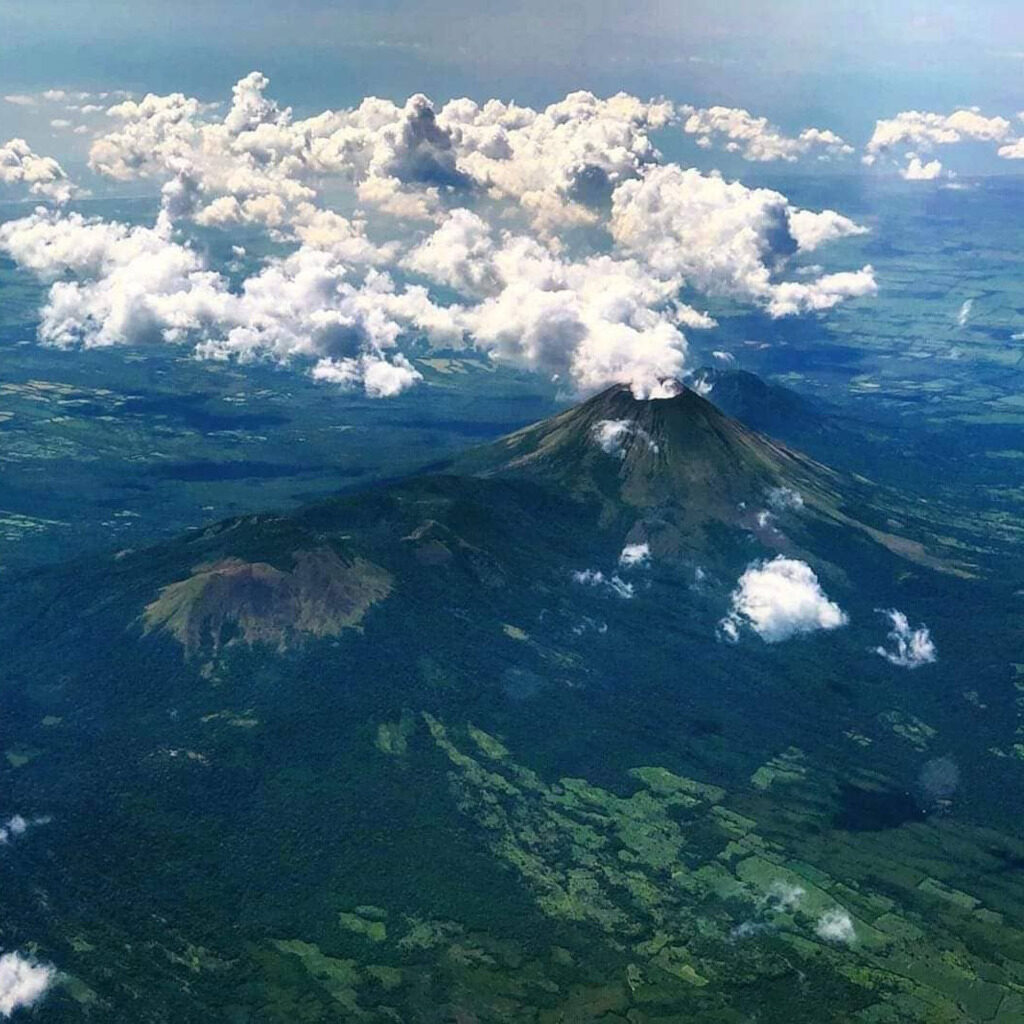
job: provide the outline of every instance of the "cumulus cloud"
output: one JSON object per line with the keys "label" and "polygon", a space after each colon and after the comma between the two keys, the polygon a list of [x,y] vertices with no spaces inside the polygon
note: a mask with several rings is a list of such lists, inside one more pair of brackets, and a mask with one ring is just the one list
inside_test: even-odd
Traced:
{"label": "cumulus cloud", "polygon": [[0,955],[0,1016],[9,1017],[17,1009],[32,1006],[42,997],[55,981],[56,973],[54,968],[12,951]]}
{"label": "cumulus cloud", "polygon": [[625,568],[643,567],[650,563],[650,548],[647,542],[626,544],[621,551],[619,558],[619,565]]}
{"label": "cumulus cloud", "polygon": [[31,193],[64,203],[74,195],[76,188],[69,180],[63,168],[54,158],[37,155],[23,139],[14,138],[0,145],[0,185],[26,185]]}
{"label": "cumulus cloud", "polygon": [[199,357],[248,360],[267,358],[283,362],[295,358],[315,361],[315,372],[322,379],[349,386],[362,384],[370,395],[392,395],[418,380],[418,372],[393,350],[404,325],[417,320],[417,311],[430,309],[422,290],[397,291],[388,275],[372,272],[355,284],[349,280],[349,268],[328,251],[301,247],[289,256],[272,259],[234,293],[221,275],[206,268],[200,255],[189,246],[173,241],[166,220],[151,229],[38,210],[29,217],[0,225],[0,249],[53,285],[40,315],[39,339],[61,347],[192,342]]}
{"label": "cumulus cloud", "polygon": [[834,908],[824,912],[819,918],[815,930],[817,935],[826,941],[839,944],[850,944],[856,940],[856,934],[852,919],[848,913],[840,908]]}
{"label": "cumulus cloud", "polygon": [[887,646],[874,647],[874,652],[894,665],[909,669],[914,669],[937,661],[937,650],[927,627],[922,624],[913,630],[906,615],[896,609],[880,610],[880,613],[888,618],[892,628],[887,635]]}
{"label": "cumulus cloud", "polygon": [[980,141],[999,142],[1010,134],[1010,121],[1001,117],[985,117],[975,108],[965,108],[948,115],[913,110],[901,112],[892,118],[878,120],[866,148],[867,158],[874,158],[896,146],[907,145],[914,147],[929,148],[936,145],[947,145],[970,139]]}
{"label": "cumulus cloud", "polygon": [[1007,159],[1024,159],[1024,137],[1020,137],[999,147],[997,151],[998,156]]}
{"label": "cumulus cloud", "polygon": [[868,229],[856,223],[849,218],[832,210],[816,212],[794,208],[790,206],[787,210],[789,230],[800,252],[810,252],[834,240],[846,237],[866,234]]}
{"label": "cumulus cloud", "polygon": [[574,261],[557,256],[535,239],[506,232],[495,242],[486,221],[468,210],[456,210],[433,234],[407,256],[402,265],[476,299],[472,304],[452,308],[452,323],[495,359],[524,366],[570,384],[574,390],[592,391],[616,382],[629,383],[637,397],[657,396],[683,370],[687,345],[679,324],[681,313],[675,298],[680,282],[651,275],[636,261],[598,254]]}
{"label": "cumulus cloud", "polygon": [[959,109],[950,114],[911,110],[898,113],[895,117],[876,121],[874,131],[865,148],[864,163],[871,166],[881,157],[888,156],[898,147],[906,147],[905,164],[899,171],[906,180],[934,180],[943,172],[939,160],[924,161],[919,154],[931,152],[935,147],[970,141],[999,144],[998,155],[1007,159],[1024,154],[1022,139],[1014,139],[1010,121],[1000,116],[986,117],[977,107]]}
{"label": "cumulus cloud", "polygon": [[97,171],[118,179],[172,173],[185,164],[199,173],[207,193],[235,197],[241,206],[260,195],[275,196],[285,203],[310,194],[310,182],[320,175],[340,175],[354,182],[360,199],[400,218],[428,219],[442,214],[447,194],[476,190],[516,201],[540,227],[593,222],[589,207],[616,183],[658,157],[647,133],[673,116],[671,103],[646,103],[623,94],[603,100],[581,91],[541,111],[493,100],[481,106],[468,99],[453,100],[438,111],[428,98],[418,93],[401,105],[368,97],[356,109],[330,110],[301,121],[266,96],[267,77],[254,71],[234,85],[232,105],[220,121],[209,118],[210,107],[178,93],[118,104],[109,113],[123,124],[95,141],[90,158]]}
{"label": "cumulus cloud", "polygon": [[846,613],[825,595],[813,570],[804,562],[779,555],[770,561],[758,561],[751,564],[740,577],[731,597],[731,611],[719,623],[720,632],[728,641],[737,641],[743,628],[750,628],[767,643],[776,643],[800,634],[841,627],[849,621]]}
{"label": "cumulus cloud", "polygon": [[556,228],[597,222],[595,208],[607,201],[613,188],[657,161],[660,155],[649,137],[649,132],[665,126],[675,114],[672,104],[665,101],[644,102],[623,92],[603,100],[586,91],[577,91],[541,111],[493,100],[480,106],[466,99],[452,101],[442,109],[438,122],[453,135],[459,154],[459,167],[492,194],[516,201],[531,217],[534,224],[542,233]]}
{"label": "cumulus cloud", "polygon": [[878,290],[872,266],[866,265],[860,271],[826,274],[809,283],[795,282],[785,282],[773,286],[767,311],[774,317],[787,316],[809,311],[824,311],[832,308],[846,299],[873,296]]}
{"label": "cumulus cloud", "polygon": [[804,129],[797,137],[787,136],[764,117],[756,117],[745,109],[714,106],[709,108],[682,107],[680,112],[685,118],[683,129],[686,133],[697,136],[697,144],[703,148],[709,148],[716,144],[722,144],[727,152],[737,153],[748,161],[767,162],[779,160],[793,162],[808,154],[815,154],[819,160],[851,155],[855,149],[832,131],[815,128]]}
{"label": "cumulus cloud", "polygon": [[899,173],[905,180],[912,181],[934,180],[940,177],[943,169],[942,164],[937,158],[924,163],[916,154],[911,153],[907,155],[908,161],[906,166],[900,169]]}
{"label": "cumulus cloud", "polygon": [[822,276],[807,282],[776,282],[776,274],[797,251],[812,251],[824,243],[843,236],[862,233],[864,229],[834,211],[814,212],[794,209],[782,194],[770,189],[754,189],[674,164],[650,168],[642,177],[622,183],[613,193],[610,229],[615,241],[626,251],[637,256],[663,277],[676,277],[707,294],[752,300],[766,306],[771,316],[786,316],[805,311],[828,309],[848,297],[875,293],[873,268]]}
{"label": "cumulus cloud", "polygon": [[[754,303],[776,316],[825,310],[850,297],[874,293],[872,268],[784,281],[788,258],[865,230],[838,212],[798,210],[782,195],[664,163],[650,136],[678,118],[673,103],[618,94],[604,99],[580,90],[539,111],[512,103],[456,99],[439,108],[420,93],[399,104],[371,97],[356,106],[300,118],[270,95],[268,78],[256,70],[237,81],[224,108],[178,92],[137,98],[54,90],[32,100],[99,114],[99,98],[113,100],[88,154],[93,171],[116,181],[150,180],[162,186],[162,211],[152,227],[38,213],[0,228],[0,247],[51,284],[39,329],[41,340],[61,346],[188,342],[200,358],[307,360],[316,379],[382,396],[399,394],[420,378],[399,345],[414,338],[438,344],[475,346],[493,358],[545,374],[568,391],[585,392],[623,381],[640,397],[662,397],[686,371],[687,331],[714,327],[714,318],[679,299],[682,288]],[[191,224],[218,231],[254,225],[286,247],[237,286],[186,240]],[[46,196],[71,194],[58,164],[17,149],[0,170]],[[357,208],[348,217],[329,207],[328,190],[347,189]],[[828,133],[808,129],[807,146],[834,146]],[[424,223],[411,229],[393,218]]]}

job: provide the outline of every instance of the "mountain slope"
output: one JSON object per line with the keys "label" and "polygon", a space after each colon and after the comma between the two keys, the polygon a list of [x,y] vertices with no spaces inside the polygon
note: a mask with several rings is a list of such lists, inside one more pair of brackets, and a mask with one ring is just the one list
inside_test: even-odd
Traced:
{"label": "mountain slope", "polygon": [[563,413],[467,453],[447,466],[451,472],[534,481],[579,501],[599,503],[601,524],[627,529],[630,541],[648,541],[659,556],[724,558],[730,545],[722,534],[752,533],[769,549],[828,560],[829,540],[809,538],[808,530],[824,527],[863,537],[909,561],[945,572],[968,575],[972,568],[892,532],[886,511],[870,507],[881,492],[866,481],[844,476],[789,447],[752,430],[682,384],[673,398],[637,400],[627,386],[614,386]]}
{"label": "mountain slope", "polygon": [[791,389],[768,381],[748,371],[717,367],[700,367],[690,378],[691,386],[729,416],[736,418],[749,427],[762,433],[794,443],[793,438],[805,439],[832,432],[833,425],[826,411]]}
{"label": "mountain slope", "polygon": [[[555,1023],[559,1020],[737,1022],[754,1016],[773,1024],[989,1021],[1018,985],[1012,964],[1024,944],[1024,887],[1008,866],[1024,854],[1011,835],[969,825],[970,801],[921,789],[922,765],[955,756],[965,793],[1011,793],[1013,705],[1004,692],[1008,653],[990,635],[958,628],[959,607],[996,608],[990,591],[896,555],[863,524],[857,483],[747,429],[691,392],[646,404],[615,388],[557,417],[466,454],[449,472],[411,478],[289,512],[231,519],[164,544],[31,573],[0,592],[0,778],[9,813],[30,823],[0,850],[4,942],[35,946],[65,973],[40,1020],[193,1024],[355,1020]],[[779,552],[808,560],[850,624],[773,644],[749,633],[733,646],[715,638],[743,569]],[[943,654],[921,686],[871,651],[885,636],[875,608],[898,603],[933,626]],[[848,945],[819,934],[822,915],[839,907],[849,914],[858,941]],[[977,721],[966,731],[959,693],[969,675]],[[651,556],[641,564],[622,564],[623,547],[644,542]],[[972,768],[968,755],[991,747],[1005,752]]]}

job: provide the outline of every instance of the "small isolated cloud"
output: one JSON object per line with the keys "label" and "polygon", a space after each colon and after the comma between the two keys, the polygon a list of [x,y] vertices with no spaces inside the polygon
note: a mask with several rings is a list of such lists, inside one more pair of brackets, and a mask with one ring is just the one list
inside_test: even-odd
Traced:
{"label": "small isolated cloud", "polygon": [[682,129],[688,134],[697,136],[697,145],[707,150],[717,142],[728,152],[737,153],[745,160],[760,162],[782,161],[793,162],[805,155],[814,154],[821,160],[852,154],[855,150],[831,130],[807,127],[796,136],[788,136],[764,117],[756,117],[745,109],[714,106],[709,108],[682,107],[680,113],[686,117]]}
{"label": "small isolated cloud", "polygon": [[347,390],[354,389],[361,385],[369,398],[388,398],[396,396],[421,381],[422,376],[403,354],[397,353],[389,361],[365,354],[356,358],[338,359],[325,358],[316,363],[310,372],[314,380],[336,384]]}
{"label": "small isolated cloud", "polygon": [[916,154],[908,154],[908,164],[898,172],[906,180],[911,181],[934,180],[940,177],[943,168],[940,160],[934,159],[925,163]]}
{"label": "small isolated cloud", "polygon": [[957,315],[957,323],[959,327],[965,327],[970,317],[974,300],[968,298],[961,306]]}
{"label": "small isolated cloud", "polygon": [[5,102],[12,105],[26,107],[31,106],[35,106],[37,101],[33,96],[25,94],[8,94],[3,97]]}
{"label": "small isolated cloud", "polygon": [[56,975],[55,969],[51,966],[37,962],[16,952],[8,952],[0,956],[0,1016],[9,1017],[17,1009],[31,1006],[41,998],[54,982]]}
{"label": "small isolated cloud", "polygon": [[650,548],[648,543],[644,542],[625,545],[619,557],[619,565],[625,568],[642,567],[648,565],[650,561]]}
{"label": "small isolated cloud", "polygon": [[29,824],[27,820],[20,815],[14,815],[5,822],[0,828],[0,844],[5,845],[9,843],[12,838],[22,835],[27,829]]}
{"label": "small isolated cloud", "polygon": [[766,905],[773,911],[788,913],[797,909],[806,893],[805,889],[800,886],[776,879],[771,885],[765,898]]}
{"label": "small isolated cloud", "polygon": [[917,629],[911,629],[907,615],[895,609],[879,609],[880,614],[887,616],[891,624],[892,628],[887,635],[888,646],[877,646],[873,651],[894,665],[910,669],[914,669],[937,661],[937,651],[928,628],[922,624]]}
{"label": "small isolated cloud", "polygon": [[726,351],[718,350],[714,350],[712,353],[713,358],[720,362],[727,364],[735,363],[735,357],[733,354]]}
{"label": "small isolated cloud", "polygon": [[714,389],[714,381],[709,373],[699,371],[688,380],[688,386],[696,393],[705,398],[711,394]]}
{"label": "small isolated cloud", "polygon": [[628,419],[620,420],[603,420],[596,423],[593,429],[593,436],[599,447],[608,454],[621,459],[625,458],[627,445],[635,438],[646,445],[652,452],[657,453],[659,449],[657,445],[647,432]]}
{"label": "small isolated cloud", "polygon": [[768,489],[767,500],[771,509],[776,512],[781,512],[787,510],[798,510],[804,507],[804,499],[798,490],[785,486],[781,486]]}
{"label": "small isolated cloud", "polygon": [[22,835],[31,827],[47,824],[52,820],[49,816],[39,816],[31,819],[27,819],[20,815],[15,814],[0,824],[0,845],[6,845]]}
{"label": "small isolated cloud", "polygon": [[772,925],[762,922],[748,920],[742,922],[731,929],[729,935],[730,941],[739,941],[751,938],[761,934],[774,931],[774,927]]}
{"label": "small isolated cloud", "polygon": [[742,627],[750,628],[767,643],[779,642],[797,635],[844,626],[849,621],[846,613],[825,595],[813,570],[805,562],[780,555],[770,561],[753,562],[741,576],[731,596],[731,611],[718,623],[722,636],[732,642],[738,641]]}
{"label": "small isolated cloud", "polygon": [[818,920],[815,931],[820,938],[833,943],[849,944],[856,940],[856,932],[850,915],[840,908],[833,908],[823,913]]}
{"label": "small isolated cloud", "polygon": [[573,581],[578,584],[608,591],[621,599],[630,599],[634,597],[634,585],[623,580],[617,575],[606,576],[601,570],[588,569],[580,571],[574,571],[572,575]]}

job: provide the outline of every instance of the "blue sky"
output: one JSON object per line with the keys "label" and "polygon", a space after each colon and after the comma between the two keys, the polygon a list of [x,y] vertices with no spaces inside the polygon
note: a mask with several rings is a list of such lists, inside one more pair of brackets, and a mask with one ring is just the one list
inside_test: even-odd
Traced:
{"label": "blue sky", "polygon": [[[4,94],[52,87],[173,91],[220,98],[242,74],[257,67],[272,78],[275,92],[303,112],[353,103],[368,93],[397,99],[421,90],[440,101],[458,95],[510,97],[540,105],[578,87],[604,94],[622,89],[644,96],[660,94],[699,105],[745,106],[787,128],[819,122],[854,140],[865,140],[875,119],[908,109],[945,110],[968,104],[1007,116],[1024,106],[1024,6],[1011,0],[956,4],[790,0],[772,3],[702,0],[688,3],[641,0],[627,5],[596,0],[551,3],[529,0],[514,6],[439,0],[328,3],[318,0],[267,3],[68,0],[27,3],[0,1],[0,89]],[[31,134],[31,116],[9,108],[0,112],[4,133]]]}

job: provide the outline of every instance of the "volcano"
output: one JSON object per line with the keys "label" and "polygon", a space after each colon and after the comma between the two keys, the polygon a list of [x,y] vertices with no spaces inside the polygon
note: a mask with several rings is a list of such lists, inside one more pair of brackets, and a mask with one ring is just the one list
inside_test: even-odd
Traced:
{"label": "volcano", "polygon": [[480,475],[534,480],[580,499],[595,497],[611,505],[640,510],[673,508],[683,522],[696,523],[711,518],[727,523],[740,522],[743,509],[764,502],[766,492],[783,487],[798,488],[822,508],[834,499],[835,474],[822,465],[750,429],[689,388],[679,385],[675,396],[638,400],[627,386],[615,386],[553,418],[528,427],[463,457],[452,468]]}
{"label": "volcano", "polygon": [[[42,1011],[61,1021],[434,1021],[737,1021],[773,1007],[765,1021],[827,1021],[829,1001],[868,1007],[867,1020],[976,1019],[933,1010],[968,988],[948,967],[948,948],[982,977],[988,950],[1017,948],[1000,914],[926,924],[918,912],[923,895],[971,908],[958,879],[920,880],[939,855],[918,832],[905,858],[869,848],[877,829],[834,838],[846,784],[895,793],[935,734],[926,689],[910,692],[876,653],[878,604],[890,595],[972,601],[976,592],[918,539],[889,534],[878,490],[758,433],[682,385],[672,397],[641,401],[620,386],[427,472],[290,511],[229,519],[144,550],[118,552],[7,579],[0,601],[0,714],[10,812],[22,816],[4,851],[4,934],[30,939],[63,976]],[[842,627],[770,645],[751,633],[734,645],[715,638],[742,573],[780,555],[800,563],[842,609]],[[847,906],[858,945],[837,947],[815,930],[820,915]],[[799,972],[825,994],[796,1005],[778,993]],[[977,1000],[986,1007],[1017,998],[995,973]],[[992,831],[980,838],[976,858],[991,857]],[[859,979],[878,976],[887,982],[865,993]]]}

